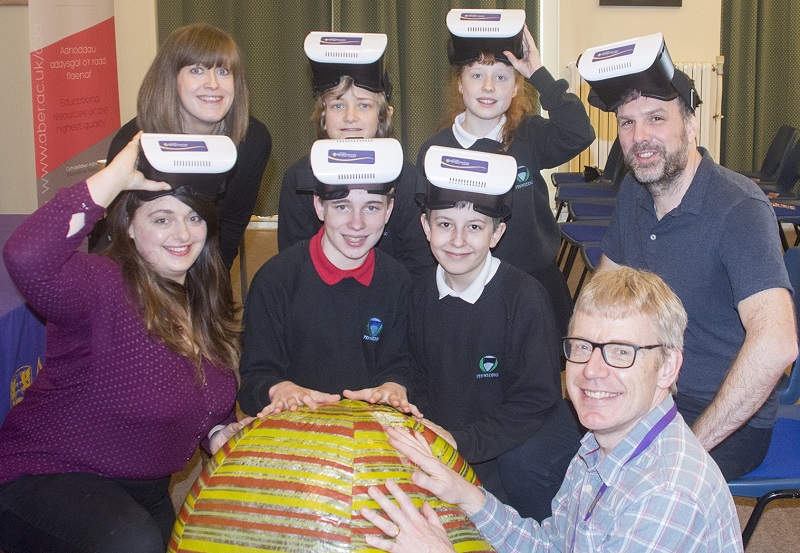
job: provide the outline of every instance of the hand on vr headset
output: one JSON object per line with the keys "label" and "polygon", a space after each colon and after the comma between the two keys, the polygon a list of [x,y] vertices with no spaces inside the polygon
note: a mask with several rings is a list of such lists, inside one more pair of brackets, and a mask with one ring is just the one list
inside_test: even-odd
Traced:
{"label": "hand on vr headset", "polygon": [[116,196],[121,192],[126,190],[165,191],[172,189],[167,182],[146,179],[142,172],[135,168],[139,152],[139,145],[142,132],[138,132],[134,137],[118,155],[104,168],[87,179],[87,186],[94,202],[98,205],[108,207]]}
{"label": "hand on vr headset", "polygon": [[529,30],[526,23],[523,30],[523,54],[522,58],[517,58],[509,49],[503,52],[513,67],[527,79],[531,77],[542,65],[541,55]]}

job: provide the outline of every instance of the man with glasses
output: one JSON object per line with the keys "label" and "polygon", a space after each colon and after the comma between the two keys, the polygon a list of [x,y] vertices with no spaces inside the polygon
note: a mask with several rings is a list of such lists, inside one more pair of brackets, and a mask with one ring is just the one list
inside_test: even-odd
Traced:
{"label": "man with glasses", "polygon": [[[687,316],[679,299],[657,275],[625,267],[595,275],[578,299],[563,347],[567,358],[566,387],[583,425],[589,429],[553,503],[553,516],[539,523],[522,517],[488,493],[472,485],[432,455],[424,439],[401,429],[388,428],[389,443],[422,469],[412,475],[412,481],[448,502],[459,505],[499,552],[555,551],[566,552],[615,551],[637,552],[668,551],[740,552],[742,548],[738,519],[733,501],[721,472],[678,413],[671,393],[680,369]],[[388,480],[386,487],[398,503],[394,503],[373,486],[369,491],[391,520],[365,508],[360,512],[394,541],[371,535],[366,538],[369,545],[393,553],[454,551],[438,518],[428,505],[418,510],[395,482]]]}

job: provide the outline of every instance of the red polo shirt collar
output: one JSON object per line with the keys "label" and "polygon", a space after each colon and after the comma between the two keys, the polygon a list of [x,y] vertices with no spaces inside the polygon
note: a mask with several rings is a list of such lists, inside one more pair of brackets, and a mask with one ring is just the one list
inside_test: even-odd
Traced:
{"label": "red polo shirt collar", "polygon": [[375,261],[375,255],[374,248],[370,250],[364,262],[361,266],[351,270],[344,270],[337,267],[327,258],[323,251],[321,242],[325,227],[323,226],[315,236],[311,238],[309,246],[309,251],[312,262],[315,269],[323,281],[329,285],[333,285],[348,277],[353,278],[365,286],[369,286],[374,273]]}

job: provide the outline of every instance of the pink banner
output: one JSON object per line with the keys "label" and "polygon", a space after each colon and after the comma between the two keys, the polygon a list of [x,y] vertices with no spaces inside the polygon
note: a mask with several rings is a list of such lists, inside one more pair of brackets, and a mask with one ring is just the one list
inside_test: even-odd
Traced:
{"label": "pink banner", "polygon": [[[56,14],[49,10],[37,10],[31,0],[30,7],[32,93],[37,187],[39,206],[50,199],[59,188],[69,186],[98,170],[97,161],[106,157],[108,144],[120,125],[114,21],[113,16],[81,29],[75,29],[64,37],[53,34],[68,27],[52,20]],[[58,31],[48,28],[48,24],[55,25]],[[55,40],[45,44],[48,37]]]}

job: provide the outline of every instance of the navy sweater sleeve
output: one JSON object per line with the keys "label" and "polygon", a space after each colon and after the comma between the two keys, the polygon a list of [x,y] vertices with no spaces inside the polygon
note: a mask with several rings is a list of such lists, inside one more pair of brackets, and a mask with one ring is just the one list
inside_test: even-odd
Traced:
{"label": "navy sweater sleeve", "polygon": [[529,81],[539,92],[539,97],[542,108],[549,113],[547,119],[537,116],[527,118],[518,130],[515,140],[520,139],[531,145],[536,151],[540,169],[551,168],[567,162],[590,145],[595,138],[595,133],[585,108],[576,94],[567,92],[568,84],[565,79],[555,80],[546,68],[542,67],[533,74]]}
{"label": "navy sweater sleeve", "polygon": [[264,407],[270,403],[269,389],[277,383],[288,379],[287,372],[290,363],[286,337],[286,325],[292,284],[297,280],[289,277],[281,269],[280,256],[276,256],[267,261],[257,272],[251,282],[243,314],[243,347],[240,362],[240,374],[241,382],[237,399],[242,410],[249,415],[255,415]]}
{"label": "navy sweater sleeve", "polygon": [[[420,206],[416,203],[415,196],[416,192],[424,192],[426,187],[425,179],[412,164],[405,162],[397,184],[394,202],[393,212],[387,225],[384,236],[378,247],[402,263],[414,278],[421,277],[428,268],[435,266],[435,261],[423,231],[420,218],[422,212]],[[383,244],[388,239],[391,244]]]}

